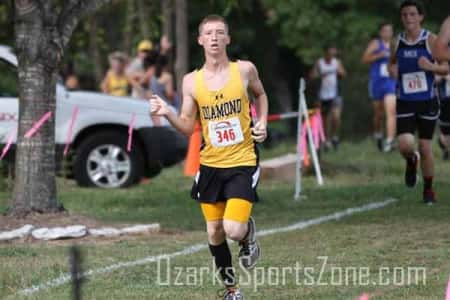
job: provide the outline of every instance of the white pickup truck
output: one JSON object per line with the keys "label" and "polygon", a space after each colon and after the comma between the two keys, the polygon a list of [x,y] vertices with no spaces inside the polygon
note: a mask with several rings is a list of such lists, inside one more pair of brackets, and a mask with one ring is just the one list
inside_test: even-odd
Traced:
{"label": "white pickup truck", "polygon": [[[95,186],[103,188],[116,188],[129,186],[140,181],[142,177],[153,176],[159,173],[162,167],[171,165],[183,159],[187,148],[187,139],[172,128],[165,119],[161,119],[161,126],[155,126],[149,116],[149,105],[147,101],[124,97],[117,97],[94,92],[72,91],[66,90],[63,85],[57,83],[56,92],[56,101],[55,140],[58,166],[62,166],[62,153],[66,142],[74,108],[78,106],[78,114],[74,124],[72,138],[70,146],[71,152],[68,156],[69,166],[69,174],[82,186]],[[10,134],[18,125],[18,106],[17,59],[8,46],[0,46],[0,146],[4,147]],[[127,152],[128,128],[133,112],[135,116],[132,151]],[[14,144],[4,159],[8,163],[14,162],[15,147]]]}

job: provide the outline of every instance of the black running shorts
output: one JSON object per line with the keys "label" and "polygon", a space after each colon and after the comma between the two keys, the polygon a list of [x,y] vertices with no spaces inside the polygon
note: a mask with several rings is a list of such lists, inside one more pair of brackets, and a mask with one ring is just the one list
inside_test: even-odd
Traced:
{"label": "black running shorts", "polygon": [[324,115],[328,115],[334,107],[335,108],[342,108],[343,106],[343,101],[341,96],[336,96],[338,97],[328,100],[320,100],[317,102],[317,106],[321,111]]}
{"label": "black running shorts", "polygon": [[247,200],[253,203],[258,201],[256,189],[259,179],[260,171],[259,167],[242,166],[227,168],[217,168],[201,165],[199,171],[196,176],[191,192],[191,197],[196,200],[203,203],[210,203],[223,202],[231,198],[238,198]]}
{"label": "black running shorts", "polygon": [[419,139],[425,139],[430,140],[432,139],[436,123],[439,116],[439,104],[437,99],[433,99],[424,101],[409,101],[398,99],[396,104],[397,116],[397,135],[405,134],[406,133],[415,134],[416,130],[418,131]]}

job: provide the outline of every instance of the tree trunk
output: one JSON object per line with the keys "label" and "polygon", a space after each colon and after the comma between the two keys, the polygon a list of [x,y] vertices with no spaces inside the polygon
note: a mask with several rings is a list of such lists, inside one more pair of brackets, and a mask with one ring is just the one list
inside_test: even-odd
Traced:
{"label": "tree trunk", "polygon": [[166,35],[171,42],[173,39],[173,5],[172,0],[161,0],[162,25],[162,35]]}
{"label": "tree trunk", "polygon": [[182,87],[182,79],[184,75],[188,72],[189,64],[188,55],[189,57],[189,44],[188,40],[189,36],[188,27],[188,20],[187,15],[188,13],[187,0],[175,0],[176,10],[175,8],[176,18],[176,57],[175,68],[176,78],[177,90],[181,91]]}
{"label": "tree trunk", "polygon": [[126,22],[125,27],[123,32],[124,34],[124,50],[128,53],[132,53],[134,49],[132,44],[133,42],[133,38],[132,40],[133,35],[134,21],[136,17],[135,10],[135,4],[134,0],[128,0],[127,3],[126,18]]}
{"label": "tree trunk", "polygon": [[[272,91],[274,98],[273,100],[277,101],[279,106],[280,112],[287,112],[293,110],[293,103],[291,94],[286,76],[290,76],[283,67],[281,56],[279,49],[276,43],[272,42],[266,44],[263,53],[264,61],[265,63],[263,67],[265,76],[264,81],[266,83],[267,89]],[[266,27],[265,23],[263,5],[260,0],[256,1],[255,0],[254,13],[262,19],[256,29],[257,37],[265,39],[269,41],[276,41],[277,37],[271,28]]]}
{"label": "tree trunk", "polygon": [[[21,126],[19,126],[15,168],[15,177],[13,214],[20,216],[25,215],[31,211],[41,212],[53,212],[62,210],[62,205],[58,203],[56,196],[55,165],[54,121],[55,105],[55,91],[57,72],[48,70],[42,62],[27,62],[20,66],[19,76],[20,82],[20,90],[19,121]],[[52,111],[53,115],[32,138],[28,139],[23,137],[32,124],[48,111]]]}
{"label": "tree trunk", "polygon": [[[161,0],[162,27],[162,35],[167,37],[172,44],[173,42],[174,37],[173,30],[173,1],[171,0]],[[174,67],[174,62],[173,51],[169,51],[167,54],[169,70],[173,73]],[[175,81],[174,84],[176,84]]]}
{"label": "tree trunk", "polygon": [[[19,114],[18,133],[15,168],[15,178],[13,203],[10,214],[22,217],[32,212],[47,213],[63,210],[63,206],[58,202],[57,197],[55,174],[55,125],[56,87],[58,67],[74,30],[78,23],[81,16],[93,11],[111,0],[65,0],[61,10],[57,10],[53,1],[22,0],[15,0],[15,39],[16,53],[18,57],[19,99]],[[52,112],[52,117],[29,139],[24,138],[25,133],[47,112]]]}
{"label": "tree trunk", "polygon": [[[50,43],[54,28],[45,23],[42,17],[43,12],[34,1],[16,1],[16,28],[15,35],[17,51],[19,62],[18,74],[19,80],[19,125],[15,167],[14,201],[11,213],[17,216],[23,216],[33,211],[38,212],[54,212],[63,209],[61,204],[57,200],[55,174],[55,147],[54,136],[55,124],[54,120],[57,73],[57,66],[61,60],[61,56],[54,44]],[[24,138],[26,131],[30,129],[35,122],[49,110],[54,114],[31,139]]]}
{"label": "tree trunk", "polygon": [[141,32],[142,35],[144,39],[150,39],[150,34],[148,18],[150,14],[148,12],[148,7],[145,0],[137,0],[138,12],[139,21]]}
{"label": "tree trunk", "polygon": [[102,60],[100,50],[98,43],[97,26],[97,21],[95,16],[90,16],[88,21],[89,27],[89,49],[90,55],[93,60],[95,77],[96,81],[96,87],[98,87],[104,76],[104,72],[102,64]]}

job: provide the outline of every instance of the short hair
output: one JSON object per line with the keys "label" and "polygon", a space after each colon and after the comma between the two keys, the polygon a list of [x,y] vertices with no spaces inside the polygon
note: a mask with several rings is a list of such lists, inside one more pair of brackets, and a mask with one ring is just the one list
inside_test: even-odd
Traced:
{"label": "short hair", "polygon": [[156,67],[155,73],[156,77],[160,77],[164,68],[168,65],[168,60],[166,56],[164,55],[159,54],[157,58],[156,59],[155,63]]}
{"label": "short hair", "polygon": [[118,61],[122,63],[126,63],[128,59],[126,54],[122,52],[118,51],[116,51],[108,55],[108,59],[110,63],[113,61]]}
{"label": "short hair", "polygon": [[331,43],[327,44],[323,46],[323,50],[324,52],[328,52],[328,50],[333,49],[331,48],[337,49],[337,47],[334,43]]}
{"label": "short hair", "polygon": [[412,6],[416,7],[417,10],[420,15],[425,15],[425,11],[423,3],[418,0],[405,0],[401,3],[400,8],[400,13],[402,9],[406,7]]}
{"label": "short hair", "polygon": [[211,22],[220,22],[224,24],[226,28],[227,34],[229,29],[229,28],[228,24],[225,19],[225,18],[219,15],[214,14],[210,14],[203,18],[198,27],[198,32],[200,36],[202,29],[202,28],[206,23]]}
{"label": "short hair", "polygon": [[143,65],[144,69],[147,69],[152,66],[156,64],[158,56],[158,52],[154,50],[150,50],[148,55],[144,58]]}
{"label": "short hair", "polygon": [[384,28],[382,27],[389,26],[393,27],[393,24],[390,22],[383,22],[378,25],[378,31],[380,31],[382,29]]}

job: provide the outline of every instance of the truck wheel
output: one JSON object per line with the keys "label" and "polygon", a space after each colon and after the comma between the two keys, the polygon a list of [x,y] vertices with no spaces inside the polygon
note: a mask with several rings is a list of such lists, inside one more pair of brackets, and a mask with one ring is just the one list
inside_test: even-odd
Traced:
{"label": "truck wheel", "polygon": [[121,132],[101,132],[88,136],[77,148],[73,166],[75,179],[80,186],[91,186],[105,188],[120,188],[129,186],[139,181],[143,174],[144,168],[144,157],[142,151],[138,145],[134,144],[130,152],[126,151],[127,136]]}

